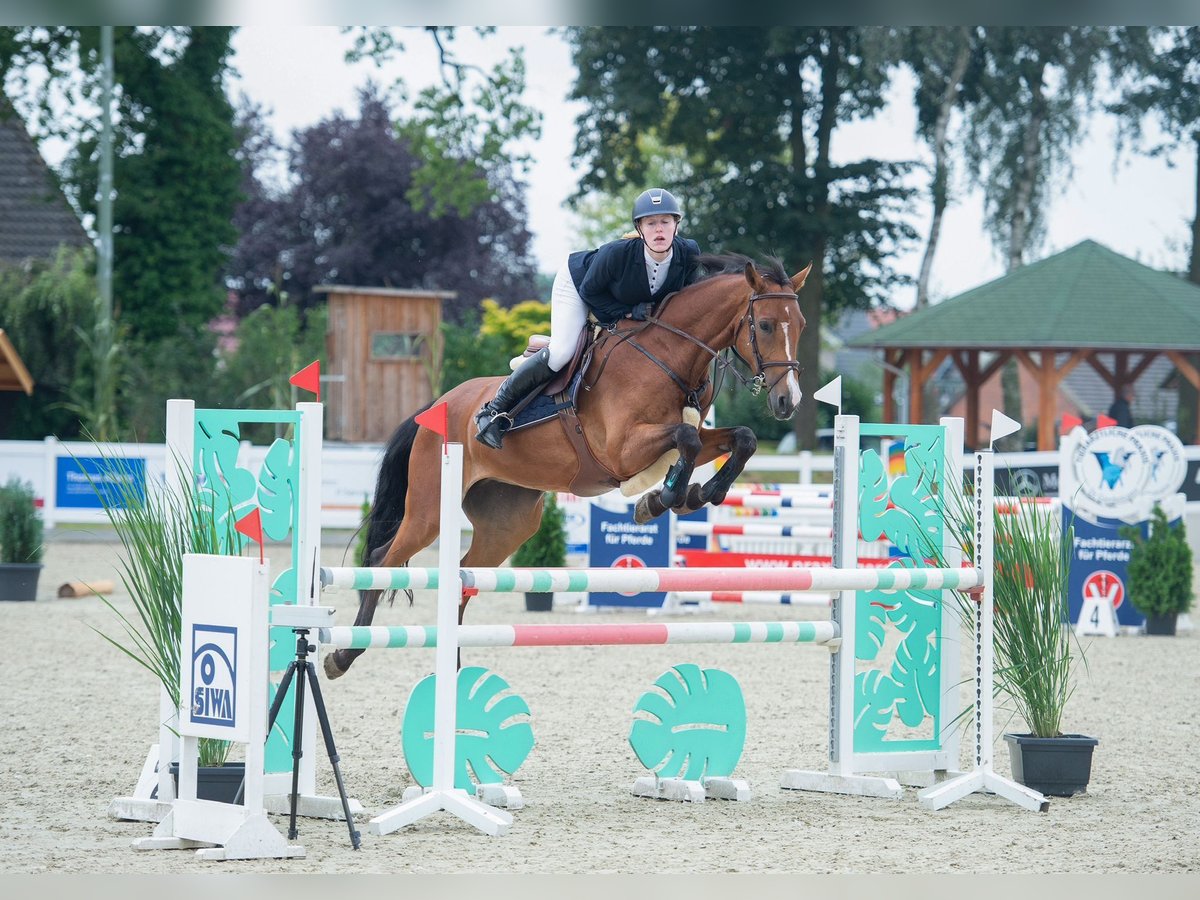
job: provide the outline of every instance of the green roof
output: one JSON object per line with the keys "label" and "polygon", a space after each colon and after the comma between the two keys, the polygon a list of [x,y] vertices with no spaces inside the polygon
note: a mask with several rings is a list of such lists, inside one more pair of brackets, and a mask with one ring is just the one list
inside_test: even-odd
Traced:
{"label": "green roof", "polygon": [[889,348],[1090,348],[1114,350],[1200,350],[1200,287],[1172,274],[1152,269],[1088,239],[1070,248],[849,341],[847,346]]}

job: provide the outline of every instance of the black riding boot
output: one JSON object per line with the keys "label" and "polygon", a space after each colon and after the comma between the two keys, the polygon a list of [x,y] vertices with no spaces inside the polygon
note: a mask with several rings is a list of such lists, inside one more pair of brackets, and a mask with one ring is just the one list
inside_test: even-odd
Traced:
{"label": "black riding boot", "polygon": [[537,353],[525,360],[498,388],[495,398],[483,406],[475,417],[479,430],[476,436],[477,440],[494,449],[501,449],[503,436],[512,425],[512,419],[509,413],[521,400],[535,390],[539,390],[557,374],[548,365],[549,349],[544,348]]}

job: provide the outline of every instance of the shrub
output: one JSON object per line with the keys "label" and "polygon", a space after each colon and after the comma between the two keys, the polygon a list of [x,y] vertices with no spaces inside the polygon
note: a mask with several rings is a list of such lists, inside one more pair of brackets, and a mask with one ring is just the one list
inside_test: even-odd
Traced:
{"label": "shrub", "polygon": [[43,524],[35,506],[32,485],[13,477],[0,490],[0,562],[13,563],[35,564],[40,562],[43,554]]}
{"label": "shrub", "polygon": [[512,564],[517,567],[530,568],[561,567],[565,565],[566,555],[565,514],[559,506],[553,493],[547,493],[545,497],[541,522],[538,529],[514,554]]}
{"label": "shrub", "polygon": [[1133,542],[1128,569],[1129,599],[1138,610],[1147,616],[1157,617],[1189,611],[1192,601],[1193,562],[1183,520],[1172,528],[1161,505],[1155,504],[1148,537],[1144,536],[1140,527],[1123,526],[1119,533]]}

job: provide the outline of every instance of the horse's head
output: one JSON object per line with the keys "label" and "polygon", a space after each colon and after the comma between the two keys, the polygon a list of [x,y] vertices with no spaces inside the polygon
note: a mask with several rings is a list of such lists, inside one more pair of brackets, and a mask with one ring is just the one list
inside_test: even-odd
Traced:
{"label": "horse's head", "polygon": [[775,266],[776,271],[763,275],[753,262],[746,262],[744,272],[751,289],[746,313],[739,324],[735,335],[734,350],[753,371],[757,384],[768,386],[768,405],[772,414],[781,420],[790,418],[803,397],[799,384],[798,342],[806,323],[796,296],[812,268],[812,264],[789,279],[780,265]]}

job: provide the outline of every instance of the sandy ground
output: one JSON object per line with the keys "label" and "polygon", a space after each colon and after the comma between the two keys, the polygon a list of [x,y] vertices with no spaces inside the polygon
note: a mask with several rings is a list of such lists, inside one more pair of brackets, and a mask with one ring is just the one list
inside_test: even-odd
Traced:
{"label": "sandy ground", "polygon": [[[351,850],[343,823],[301,819],[299,841],[307,850],[306,860],[200,862],[188,851],[134,852],[129,842],[152,831],[148,823],[114,821],[105,813],[112,797],[130,794],[156,730],[157,690],[151,676],[108,646],[92,628],[116,633],[115,616],[97,599],[57,599],[56,587],[67,580],[114,578],[119,547],[110,541],[51,535],[37,603],[0,603],[9,651],[0,662],[0,757],[0,873],[299,873],[725,873],[1084,873],[1197,872],[1200,800],[1194,787],[1200,633],[1170,638],[1125,637],[1091,642],[1067,716],[1066,729],[1099,737],[1088,793],[1052,802],[1048,813],[1030,813],[994,797],[976,795],[939,812],[924,811],[911,790],[899,801],[782,791],[777,784],[783,768],[822,769],[825,758],[828,653],[805,646],[723,646],[472,650],[463,662],[497,669],[531,705],[537,746],[514,780],[526,803],[507,836],[492,838],[443,813],[384,837],[368,834],[365,819],[397,804],[411,779],[400,753],[399,729],[409,689],[433,668],[433,651],[369,651],[342,680],[323,682],[348,791],[364,805],[362,850]],[[748,708],[748,739],[738,773],[755,791],[751,802],[671,803],[634,798],[629,789],[642,770],[627,741],[632,707],[641,693],[667,668],[682,661],[726,669],[740,679]],[[572,609],[528,614],[520,596],[482,595],[468,613],[471,623],[581,621]],[[402,599],[376,616],[376,624],[433,623],[434,594],[422,591],[413,610]],[[825,615],[791,607],[723,608],[713,619],[811,618]],[[320,790],[335,794],[328,759],[316,748]],[[353,619],[353,596],[325,595],[346,624]],[[345,538],[327,536],[325,563],[341,564]],[[996,769],[1008,773],[1007,745],[997,739]],[[639,619],[641,614],[599,613],[589,621]],[[122,611],[133,608],[120,588],[112,598]],[[1001,711],[995,730],[1019,730]],[[429,550],[417,563],[436,564]],[[286,817],[272,817],[285,832]]]}

